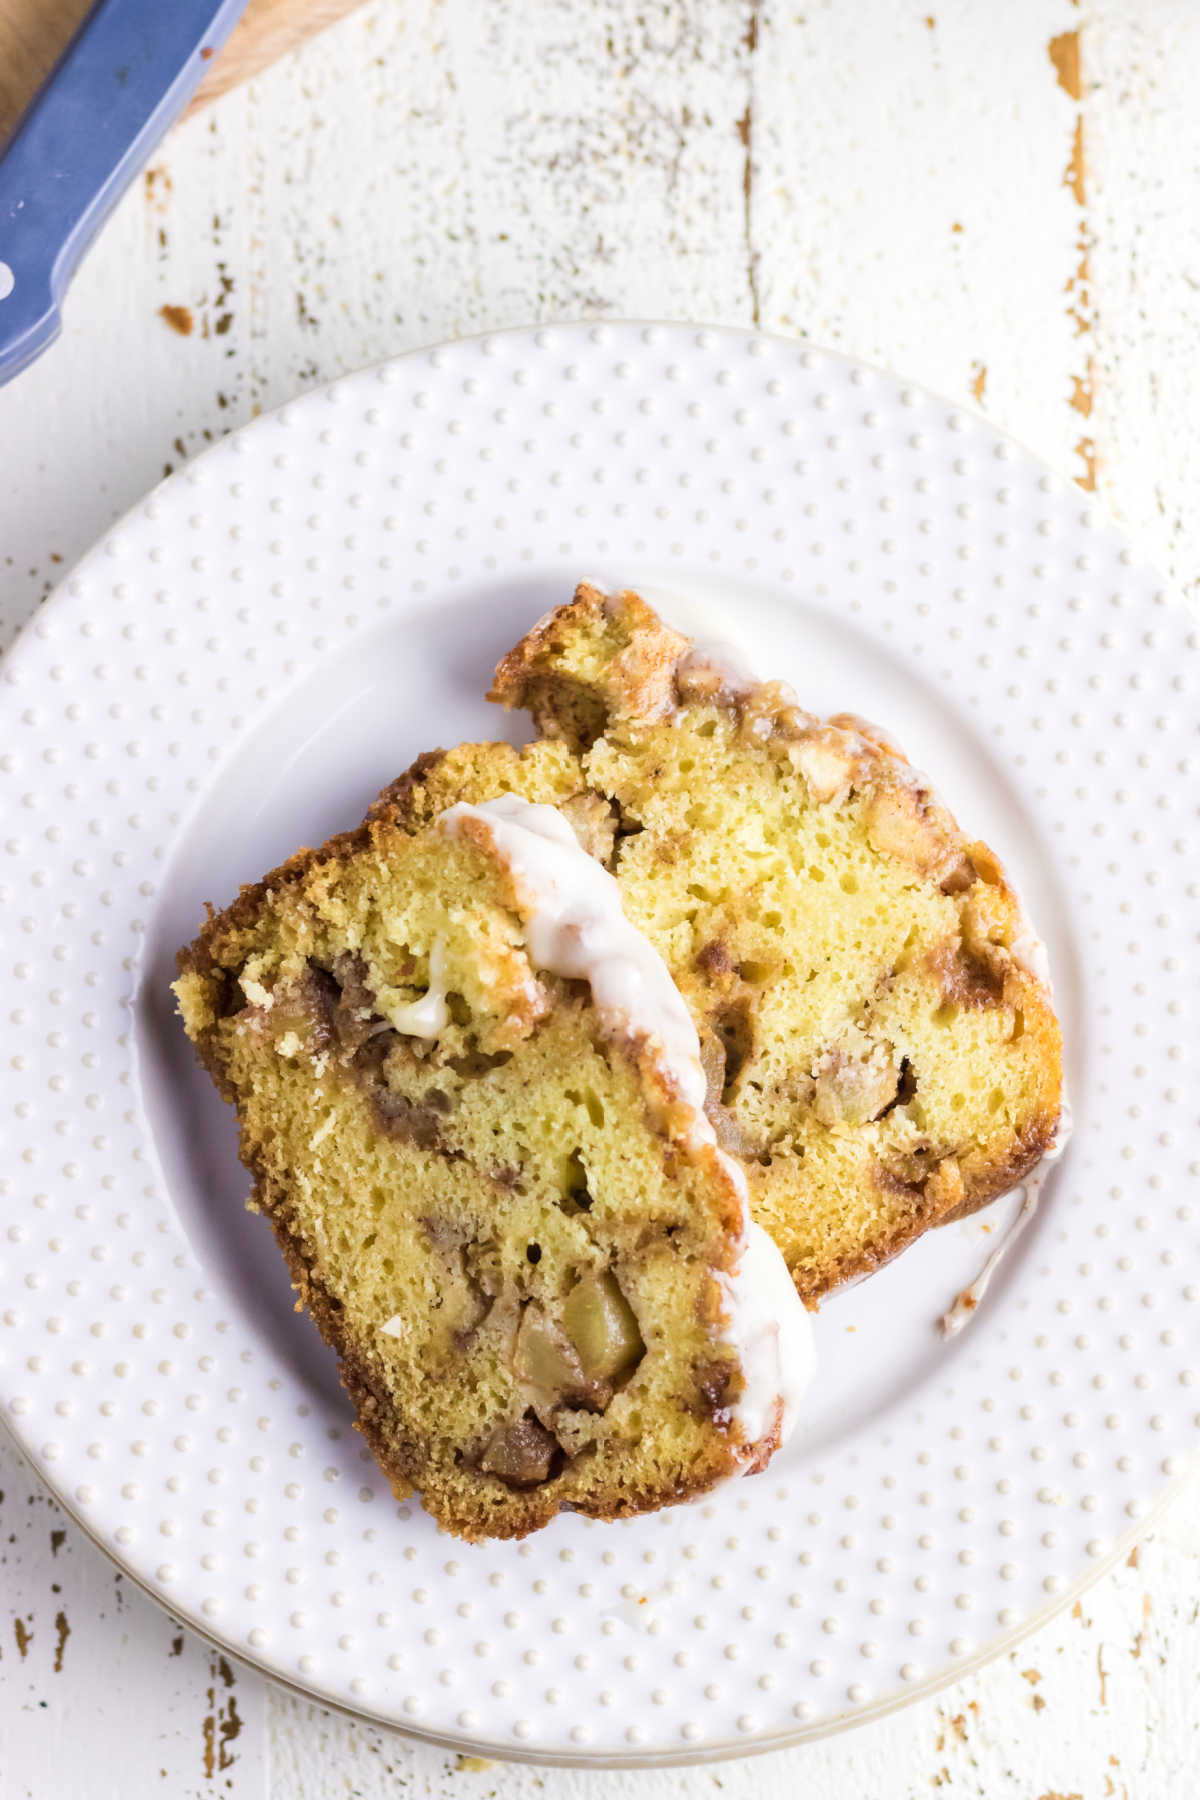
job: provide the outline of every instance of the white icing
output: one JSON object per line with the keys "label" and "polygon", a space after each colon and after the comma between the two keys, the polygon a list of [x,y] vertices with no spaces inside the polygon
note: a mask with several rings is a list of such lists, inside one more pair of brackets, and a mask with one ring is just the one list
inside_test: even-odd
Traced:
{"label": "white icing", "polygon": [[1042,983],[1048,993],[1053,993],[1049,961],[1045,946],[1034,930],[1015,893],[1020,919],[1020,928],[1013,938],[1009,947],[1013,959],[1021,969]]}
{"label": "white icing", "polygon": [[690,650],[681,658],[677,668],[679,675],[700,674],[711,674],[720,681],[722,690],[736,697],[747,694],[760,684],[758,678],[748,666],[737,647],[725,641],[714,641],[709,643],[695,642]]}
{"label": "white icing", "polygon": [[[677,664],[677,677],[692,674],[710,674],[719,681],[721,693],[736,699],[745,699],[765,684],[748,666],[737,647],[724,641],[707,642],[696,642]],[[777,704],[798,706],[798,697],[790,684],[780,681],[772,684],[773,696]],[[768,737],[771,729],[769,718],[758,722]]]}
{"label": "white icing", "polygon": [[865,748],[868,743],[883,749],[903,763],[907,761],[898,740],[884,728],[860,715],[852,713],[841,713],[836,716],[839,722],[834,728],[857,740],[860,748]]}
{"label": "white icing", "polygon": [[960,1333],[975,1314],[1000,1264],[1036,1214],[1044,1185],[1066,1149],[1072,1133],[1073,1124],[1070,1106],[1064,1096],[1054,1143],[1016,1191],[1022,1195],[1019,1208],[973,1281],[959,1292],[949,1310],[938,1319],[937,1326],[941,1336],[948,1338]]}
{"label": "white icing", "polygon": [[385,996],[379,996],[376,1003],[391,1027],[401,1034],[434,1040],[450,1022],[445,985],[444,949],[440,943],[435,943],[430,954],[430,979],[426,993],[415,1001],[398,1005],[389,1005]]}
{"label": "white icing", "polygon": [[646,938],[625,917],[617,881],[581,848],[571,826],[554,807],[531,804],[510,793],[476,806],[460,803],[441,815],[438,827],[453,837],[467,818],[484,824],[496,849],[513,874],[529,910],[524,929],[531,961],[538,967],[565,978],[587,980],[606,1027],[629,1035],[654,1037],[662,1044],[662,1059],[688,1105],[702,1117],[707,1084],[702,1068],[695,1026],[665,964]]}
{"label": "white icing", "polygon": [[690,1114],[684,1133],[688,1145],[712,1144],[739,1195],[742,1211],[741,1254],[734,1269],[720,1278],[729,1309],[723,1337],[738,1350],[745,1387],[731,1411],[751,1451],[778,1428],[780,1443],[796,1423],[800,1399],[811,1378],[815,1362],[811,1325],[774,1240],[750,1221],[745,1179],[740,1167],[720,1150],[703,1106],[707,1089],[695,1026],[663,960],[624,914],[618,882],[581,848],[568,822],[553,808],[505,795],[479,805],[458,804],[440,816],[439,829],[455,837],[468,820],[485,827],[495,850],[511,870],[527,913],[524,929],[533,964],[563,978],[587,980],[604,1028],[612,1034],[653,1041],[661,1068]]}
{"label": "white icing", "polygon": [[736,1410],[748,1440],[759,1441],[768,1435],[778,1415],[781,1444],[798,1422],[801,1401],[815,1373],[815,1349],[812,1327],[777,1245],[764,1229],[751,1220],[745,1249],[734,1272],[719,1277],[729,1308],[731,1336],[739,1343],[746,1385]]}

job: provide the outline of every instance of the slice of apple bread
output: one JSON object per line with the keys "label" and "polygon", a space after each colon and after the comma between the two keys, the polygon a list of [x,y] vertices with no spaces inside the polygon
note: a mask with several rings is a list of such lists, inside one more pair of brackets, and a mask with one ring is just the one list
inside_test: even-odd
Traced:
{"label": "slice of apple bread", "polygon": [[176,990],[187,1033],[240,1122],[242,1158],[254,1177],[253,1206],[267,1214],[301,1296],[339,1360],[365,1438],[399,1495],[415,1489],[440,1525],[469,1539],[526,1534],[565,1508],[606,1519],[656,1509],[765,1463],[789,1423],[810,1368],[809,1326],[775,1245],[750,1221],[742,1171],[719,1147],[703,1109],[705,1085],[695,1028],[659,957],[624,917],[615,881],[582,848],[558,812],[511,798],[455,809],[414,836],[381,819],[292,860],[210,919],[180,958]]}
{"label": "slice of apple bread", "polygon": [[845,713],[825,721],[804,710],[782,682],[758,683],[667,627],[635,593],[608,596],[584,584],[571,603],[542,619],[499,665],[491,699],[530,712],[541,736],[520,752],[502,744],[470,745],[424,757],[378,799],[374,811],[414,830],[447,805],[507,791],[556,804],[618,880],[627,914],[663,956],[695,1020],[709,1080],[707,1109],[721,1142],[747,1168],[753,1213],[781,1247],[799,1292],[810,1303],[841,1283],[872,1271],[932,1226],[977,1208],[1018,1184],[1054,1141],[1061,1104],[1061,1041],[1038,946],[993,851],[965,835],[895,744],[881,730]]}

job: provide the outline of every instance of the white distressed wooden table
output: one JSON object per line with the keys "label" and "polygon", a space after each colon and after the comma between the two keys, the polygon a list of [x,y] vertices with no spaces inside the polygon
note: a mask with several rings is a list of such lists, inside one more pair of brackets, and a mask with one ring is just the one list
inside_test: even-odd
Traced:
{"label": "white distressed wooden table", "polygon": [[[296,57],[177,130],[110,224],[71,292],[62,342],[0,397],[0,620],[5,642],[86,546],[150,485],[214,437],[316,382],[405,348],[491,327],[584,316],[676,318],[749,325],[834,344],[981,408],[1054,464],[1094,487],[1193,601],[1200,584],[1200,119],[1200,9],[1195,0],[717,0],[377,0]],[[1200,1790],[1200,1479],[1176,1500],[1137,1553],[1024,1646],[951,1689],[853,1733],[762,1760],[642,1776],[471,1767],[277,1694],[182,1630],[125,1583],[59,1512],[11,1444],[0,1439],[0,1784],[4,1798],[339,1800],[344,1796],[508,1797],[550,1791],[587,1800],[671,1794],[905,1800],[939,1789],[987,1800],[1191,1800]]]}

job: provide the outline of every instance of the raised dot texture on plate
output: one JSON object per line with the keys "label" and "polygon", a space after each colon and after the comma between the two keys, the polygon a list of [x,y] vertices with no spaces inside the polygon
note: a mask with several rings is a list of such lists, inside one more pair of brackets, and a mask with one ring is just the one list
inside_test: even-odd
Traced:
{"label": "raised dot texture on plate", "polygon": [[[3,665],[0,830],[7,895],[0,936],[16,1034],[6,1078],[8,1231],[0,1258],[0,1403],[26,1451],[91,1533],[176,1613],[281,1680],[385,1722],[500,1755],[633,1762],[779,1745],[919,1690],[1033,1621],[1114,1553],[1197,1441],[1192,1375],[1200,1187],[1186,1022],[1200,1003],[1190,804],[1176,736],[1200,676],[1200,635],[1088,504],[972,415],[814,348],[718,330],[608,325],[504,334],[406,357],[266,416],[165,484],[73,572]],[[414,1501],[397,1504],[365,1456],[327,1355],[292,1300],[270,1233],[244,1212],[231,1123],[181,1042],[167,991],[175,946],[193,936],[202,905],[358,817],[372,793],[430,745],[506,730],[481,698],[496,657],[582,576],[641,588],[683,628],[742,641],[749,661],[794,683],[806,705],[878,717],[1010,866],[1049,945],[1065,1026],[1078,1129],[1037,1220],[968,1331],[947,1347],[932,1325],[986,1250],[988,1215],[950,1226],[823,1311],[816,1325],[823,1373],[800,1441],[763,1476],[659,1517],[604,1527],[566,1516],[527,1544],[468,1547],[439,1536]]]}

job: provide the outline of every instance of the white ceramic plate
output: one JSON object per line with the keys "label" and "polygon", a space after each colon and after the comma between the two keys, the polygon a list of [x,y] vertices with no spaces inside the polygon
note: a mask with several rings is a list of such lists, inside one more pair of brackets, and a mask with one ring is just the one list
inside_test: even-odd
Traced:
{"label": "white ceramic plate", "polygon": [[[40,613],[4,666],[0,955],[11,1025],[4,1105],[5,1236],[0,1241],[0,1395],[23,1447],[86,1530],[174,1612],[276,1677],[384,1722],[508,1756],[637,1761],[745,1752],[859,1719],[957,1671],[1025,1626],[1105,1561],[1197,1440],[1197,1007],[1196,632],[1083,497],[976,419],[868,369],[800,346],[737,333],[625,325],[509,334],[415,355],[337,383],[228,439],[169,481],[95,550]],[[826,1304],[816,1325],[822,1370],[800,1447],[706,1503],[620,1526],[565,1518],[525,1544],[471,1548],[439,1535],[416,1505],[396,1506],[360,1444],[328,1355],[293,1300],[266,1226],[245,1214],[233,1129],[171,1017],[172,956],[202,912],[296,847],[356,821],[375,791],[425,747],[515,729],[481,697],[497,655],[582,575],[646,590],[678,622],[742,641],[762,672],[791,679],[808,707],[863,712],[893,729],[962,819],[1001,850],[1050,946],[1078,1123],[1039,1217],[966,1334],[945,1345],[933,1325],[987,1247],[988,1214],[931,1236],[873,1281]]]}

